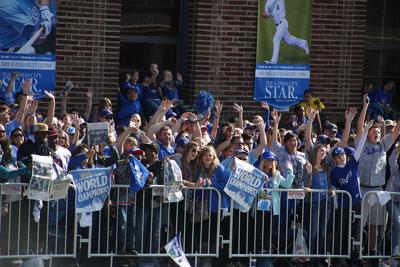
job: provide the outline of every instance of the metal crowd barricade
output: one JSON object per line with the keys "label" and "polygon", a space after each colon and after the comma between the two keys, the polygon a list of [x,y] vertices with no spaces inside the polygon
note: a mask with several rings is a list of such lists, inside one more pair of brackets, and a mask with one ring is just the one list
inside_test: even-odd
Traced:
{"label": "metal crowd barricade", "polygon": [[363,196],[361,213],[358,217],[362,222],[360,225],[360,243],[361,247],[360,252],[360,258],[368,259],[399,258],[400,256],[399,250],[400,230],[400,192],[376,191],[369,191]]}
{"label": "metal crowd barricade", "polygon": [[[349,193],[345,191],[336,190],[334,197],[325,190],[312,190],[305,192],[301,189],[272,189],[265,195],[256,198],[250,211],[244,213],[238,210],[238,207],[232,199],[230,212],[229,257],[245,257],[256,258],[269,257],[273,258],[284,257],[296,258],[335,257],[350,257],[351,227],[352,220],[351,197]],[[280,198],[280,208],[278,216],[273,214],[273,207],[270,207],[270,211],[265,211],[265,206],[270,206],[264,202],[264,211],[260,209],[262,205],[258,200],[272,200],[271,192],[276,192]],[[337,208],[343,201],[348,201],[350,209]],[[301,245],[303,239],[307,248]]]}
{"label": "metal crowd barricade", "polygon": [[[75,212],[75,190],[71,188],[70,196],[57,201],[43,201],[43,206],[40,211],[37,209],[38,201],[26,199],[28,184],[20,183],[0,183],[0,204],[1,208],[0,221],[0,260],[4,263],[5,259],[17,259],[30,258],[38,256],[44,259],[51,259],[57,257],[75,257],[76,253],[76,232],[77,228]],[[41,216],[39,220],[35,221],[33,214]]]}
{"label": "metal crowd barricade", "polygon": [[[192,257],[196,259],[202,257],[218,257],[219,240],[221,209],[221,200],[220,193],[214,188],[182,188],[183,199],[179,202],[166,203],[163,199],[164,186],[152,186],[136,193],[129,193],[129,185],[113,185],[110,195],[101,211],[93,213],[93,220],[92,225],[89,229],[88,239],[81,240],[88,243],[88,257],[111,257],[110,267],[114,257],[139,257],[143,258],[168,257],[163,247],[177,234],[181,235],[182,248],[188,258]],[[215,214],[211,208],[213,204],[215,208]]]}

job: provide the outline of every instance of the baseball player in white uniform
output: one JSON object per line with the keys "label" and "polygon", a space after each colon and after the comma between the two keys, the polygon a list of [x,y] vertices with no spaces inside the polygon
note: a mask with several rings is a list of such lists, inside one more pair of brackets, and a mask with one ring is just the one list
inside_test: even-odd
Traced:
{"label": "baseball player in white uniform", "polygon": [[288,23],[286,19],[286,12],[284,0],[267,0],[265,6],[264,11],[262,15],[264,18],[268,18],[272,16],[275,24],[276,30],[273,40],[273,53],[272,57],[270,61],[265,61],[265,63],[270,64],[276,64],[278,60],[280,47],[280,43],[282,39],[289,45],[295,45],[300,48],[304,50],[307,55],[309,54],[309,50],[307,41],[302,39],[297,38],[290,34],[288,30]]}

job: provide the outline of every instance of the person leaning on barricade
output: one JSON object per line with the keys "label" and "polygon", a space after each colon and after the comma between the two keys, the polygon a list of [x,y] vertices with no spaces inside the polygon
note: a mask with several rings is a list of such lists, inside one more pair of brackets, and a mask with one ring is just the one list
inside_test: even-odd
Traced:
{"label": "person leaning on barricade", "polygon": [[[381,138],[381,130],[380,126],[375,124],[369,128],[366,141],[362,150],[359,162],[359,166],[361,190],[363,197],[370,191],[383,191],[382,187],[385,183],[386,153],[394,142],[395,142],[400,133],[400,123],[397,124],[392,133]],[[385,223],[386,213],[383,206],[377,201],[371,206],[367,203],[371,203],[372,196],[369,193],[369,200],[364,199],[362,209],[363,216],[362,221],[363,226],[368,225],[367,230],[369,238],[369,243],[366,252],[369,255],[378,255],[378,245],[381,241],[383,237],[383,227]],[[368,95],[363,95],[363,107],[358,120],[357,127],[357,142],[362,134],[364,125],[365,117],[369,104],[369,100]],[[378,264],[378,260],[373,260],[374,264]]]}
{"label": "person leaning on barricade", "polygon": [[[277,168],[278,160],[275,154],[269,151],[266,151],[261,155],[259,163],[255,166],[266,174],[264,183],[258,197],[257,206],[257,210],[255,220],[255,231],[256,245],[255,252],[261,254],[271,254],[276,253],[277,242],[276,242],[279,237],[276,233],[270,231],[271,228],[275,230],[279,223],[279,219],[281,200],[280,192],[274,191],[270,191],[271,189],[286,188],[290,188],[294,178],[291,160],[286,162],[286,168],[288,172],[287,177],[283,177]],[[265,266],[271,260],[264,258],[258,258],[259,266]]]}

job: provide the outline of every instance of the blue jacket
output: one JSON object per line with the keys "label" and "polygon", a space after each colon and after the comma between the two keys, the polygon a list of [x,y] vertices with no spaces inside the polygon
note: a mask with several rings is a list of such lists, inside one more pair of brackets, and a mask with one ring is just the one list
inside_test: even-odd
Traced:
{"label": "blue jacket", "polygon": [[136,101],[130,101],[125,104],[121,109],[119,113],[117,113],[115,117],[117,123],[115,124],[120,125],[128,126],[131,119],[131,116],[134,114],[141,114],[142,112],[142,108],[140,103],[137,99]]}
{"label": "blue jacket", "polygon": [[[289,170],[286,179],[281,175],[279,171],[276,171],[275,174],[272,179],[272,189],[286,188],[290,188],[295,177],[292,170]],[[281,192],[277,191],[272,191],[271,194],[272,199],[273,215],[279,215],[280,213],[281,201]],[[264,188],[266,188],[267,183],[264,183]]]}

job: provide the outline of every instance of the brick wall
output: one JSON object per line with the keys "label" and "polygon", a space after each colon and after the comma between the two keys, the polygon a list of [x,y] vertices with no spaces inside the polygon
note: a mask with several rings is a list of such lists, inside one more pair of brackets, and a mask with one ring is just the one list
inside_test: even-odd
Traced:
{"label": "brick wall", "polygon": [[58,2],[57,45],[57,91],[61,90],[65,83],[69,79],[79,86],[70,92],[67,109],[74,107],[83,111],[86,99],[83,92],[92,87],[95,93],[93,102],[97,103],[102,96],[115,98],[116,94],[113,90],[116,86],[118,80],[119,58],[119,52],[121,4],[121,0],[64,0]]}
{"label": "brick wall", "polygon": [[[246,117],[258,111],[259,107],[253,102],[253,86],[256,51],[257,15],[257,0],[232,0],[193,0],[189,2],[188,49],[187,78],[189,82],[190,94],[186,97],[191,100],[200,89],[209,88],[215,96],[228,104],[224,110],[226,116],[231,116],[233,111],[230,103],[237,102],[244,104]],[[359,94],[362,78],[364,40],[366,7],[367,0],[315,0],[313,6],[311,52],[311,87],[323,100],[327,107],[326,114],[332,117],[342,115],[345,106],[358,104]]]}

